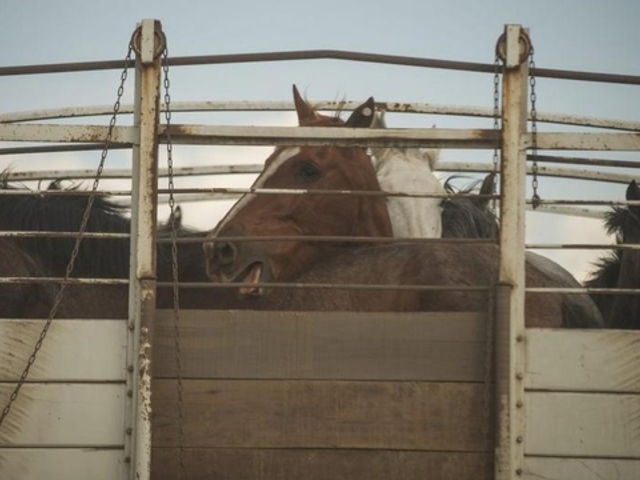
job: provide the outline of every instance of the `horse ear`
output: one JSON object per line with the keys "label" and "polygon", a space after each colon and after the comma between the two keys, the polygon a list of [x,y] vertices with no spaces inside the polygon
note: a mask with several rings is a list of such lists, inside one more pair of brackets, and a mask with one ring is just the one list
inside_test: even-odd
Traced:
{"label": "horse ear", "polygon": [[[492,172],[486,176],[482,183],[480,190],[480,195],[493,195],[495,192],[495,187],[494,189],[496,173]],[[482,209],[486,209],[490,201],[490,198],[481,198],[477,200],[479,205]]]}
{"label": "horse ear", "polygon": [[346,127],[359,128],[370,128],[374,119],[375,102],[373,97],[369,97],[369,99],[361,105],[355,109],[349,118],[346,122]]}
{"label": "horse ear", "polygon": [[[640,200],[640,187],[635,180],[632,180],[629,185],[626,192],[626,201],[636,201]],[[629,209],[640,212],[640,206],[634,206],[629,206]]]}
{"label": "horse ear", "polygon": [[635,180],[632,180],[629,185],[626,192],[626,199],[629,201],[640,200],[640,185],[639,187]]}
{"label": "horse ear", "polygon": [[317,118],[317,112],[303,99],[298,90],[295,84],[293,86],[293,93],[294,101],[299,123],[299,126],[303,126],[308,125],[312,121]]}

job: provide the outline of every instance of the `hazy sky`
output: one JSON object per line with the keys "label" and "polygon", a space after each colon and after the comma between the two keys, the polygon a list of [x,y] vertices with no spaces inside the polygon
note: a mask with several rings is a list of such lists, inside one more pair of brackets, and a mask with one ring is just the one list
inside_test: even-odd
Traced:
{"label": "hazy sky", "polygon": [[[172,56],[314,49],[334,49],[492,63],[495,43],[505,23],[518,23],[530,28],[537,67],[606,72],[639,75],[640,1],[567,0],[507,1],[448,0],[439,2],[398,0],[336,1],[184,1],[0,0],[0,66],[123,59],[131,33],[141,18],[161,19]],[[490,107],[492,103],[492,78],[488,75],[322,60],[314,61],[176,68],[171,71],[173,101],[202,100],[290,100],[291,84],[296,83],[311,100],[332,99],[363,100],[372,94],[380,101],[405,101]],[[0,113],[67,106],[112,104],[118,84],[119,71],[0,77]],[[556,112],[640,121],[640,87],[607,85],[538,79],[538,110]],[[603,241],[600,222],[537,214],[528,218],[528,241],[561,242]],[[178,165],[261,161],[269,149],[184,147],[175,150]],[[624,187],[542,179],[542,196],[623,199]],[[97,163],[98,154],[55,155],[0,158],[0,169],[12,164],[13,169],[86,167]],[[198,123],[294,124],[292,114],[178,115],[177,121]],[[388,116],[390,126],[428,125],[490,128],[490,122],[449,117]],[[201,206],[189,205],[184,220],[204,228],[215,224],[220,208],[207,215]],[[562,255],[562,263],[581,276],[587,266],[583,251]],[[490,152],[470,153],[446,150],[441,159],[449,161],[469,159],[490,161]],[[113,153],[108,166],[128,166],[127,155]],[[229,184],[228,179],[207,179],[207,186]],[[234,178],[233,185],[249,185],[251,177]],[[638,152],[615,155],[619,158],[640,160]],[[130,101],[133,83],[131,79],[124,101]],[[89,119],[103,125],[107,118]]]}

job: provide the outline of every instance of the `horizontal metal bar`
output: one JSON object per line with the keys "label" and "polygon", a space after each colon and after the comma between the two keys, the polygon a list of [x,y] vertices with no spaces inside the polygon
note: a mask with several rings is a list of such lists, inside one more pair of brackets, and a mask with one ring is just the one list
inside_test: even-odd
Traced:
{"label": "horizontal metal bar", "polygon": [[[542,205],[583,205],[604,206],[608,207],[629,205],[636,206],[640,206],[640,201],[636,200],[632,201],[619,201],[597,200],[581,200],[559,199],[548,200],[543,199],[539,199],[538,202]],[[532,200],[528,199],[529,200],[525,200],[527,204],[533,204]]]}
{"label": "horizontal metal bar", "polygon": [[[171,126],[171,135],[173,144],[258,145],[287,145],[296,146],[328,144],[342,146],[461,148],[493,149],[500,132],[486,129],[367,129],[295,127],[216,126],[176,124]],[[75,125],[30,124],[24,125],[0,124],[0,141],[30,141],[94,143],[105,139],[109,127],[93,125],[80,126]],[[640,150],[640,133],[537,133],[537,145],[538,149],[601,150]],[[136,127],[114,127],[112,144],[134,144]],[[532,134],[525,134],[522,141],[524,148],[532,148]],[[162,140],[166,142],[166,125],[160,125],[159,132]]]}
{"label": "horizontal metal bar", "polygon": [[580,165],[599,166],[611,167],[632,168],[640,168],[640,161],[631,161],[595,158],[573,157],[562,156],[542,155],[527,155],[527,160],[530,161],[546,162],[560,164]]}
{"label": "horizontal metal bar", "polygon": [[[640,150],[640,134],[634,133],[537,133],[537,148],[551,150],[596,150],[629,151]],[[523,147],[531,149],[533,144],[531,133],[523,134]]]}
{"label": "horizontal metal bar", "polygon": [[[0,238],[78,238],[78,232],[39,231],[0,231]],[[86,232],[82,235],[84,239],[127,239],[131,237],[129,233]]]}
{"label": "horizontal metal bar", "polygon": [[[296,111],[293,102],[285,101],[239,101],[171,102],[172,113],[183,112],[253,112]],[[494,116],[493,108],[470,106],[464,106],[409,102],[380,101],[375,103],[378,109],[396,113],[410,113],[489,118]],[[113,105],[100,105],[85,107],[67,107],[0,114],[0,123],[6,123],[52,119],[88,117],[113,114]],[[538,112],[536,118],[537,122],[604,128],[629,131],[640,131],[640,122],[634,121],[551,113]],[[349,111],[358,107],[361,102],[352,101],[348,102],[325,100],[314,102],[314,109],[321,111]],[[133,114],[133,104],[127,104],[120,107],[119,114]],[[166,107],[163,103],[161,110],[166,111]]]}
{"label": "horizontal metal bar", "polygon": [[[0,277],[0,284],[31,284],[38,283],[50,284],[52,283],[57,284],[65,282],[64,278],[60,277]],[[71,285],[128,285],[129,281],[128,279],[119,279],[113,278],[109,279],[91,278],[67,278],[67,283]]]}
{"label": "horizontal metal bar", "polygon": [[527,205],[527,211],[533,211],[554,214],[576,216],[601,220],[605,218],[607,212],[600,210],[592,210],[584,208],[566,207],[551,205],[541,205],[534,209],[532,205]]}
{"label": "horizontal metal bar", "polygon": [[[421,147],[442,148],[449,147],[494,149],[499,132],[494,130],[468,129],[436,129],[432,128],[422,129],[356,129],[336,127],[248,127],[172,124],[171,129],[171,141],[175,144],[256,145],[280,145],[301,146],[332,145],[350,147]],[[166,125],[161,125],[159,129],[161,140],[166,143]]]}
{"label": "horizontal metal bar", "polygon": [[54,189],[48,190],[9,189],[0,189],[0,196],[25,196],[56,197],[88,197],[92,195],[96,197],[125,196],[130,196],[131,192],[128,190],[111,190],[107,191],[103,190],[90,191],[69,189],[65,190],[58,190]]}
{"label": "horizontal metal bar", "polygon": [[609,289],[603,288],[570,288],[548,287],[528,287],[525,289],[527,293],[538,293],[555,294],[559,293],[566,294],[606,294],[604,295],[612,294],[631,294],[633,295],[640,294],[640,289],[627,289],[613,288]]}
{"label": "horizontal metal bar", "polygon": [[[356,243],[385,244],[400,243],[444,244],[448,243],[477,245],[478,244],[495,244],[496,240],[488,238],[438,238],[392,237],[350,236],[342,236],[320,235],[316,236],[294,235],[277,236],[272,235],[268,236],[219,236],[214,238],[194,237],[178,237],[175,242],[180,244],[205,243],[213,241],[225,241],[242,243],[245,242],[272,242],[295,241],[313,243],[333,242]],[[157,240],[157,243],[167,244],[172,242],[171,238],[162,238]]]}
{"label": "horizontal metal bar", "polygon": [[[383,290],[410,291],[448,291],[452,290],[467,291],[489,291],[494,287],[488,286],[462,285],[451,285],[447,286],[437,285],[393,285],[371,284],[338,284],[316,283],[285,283],[281,282],[265,283],[223,283],[201,282],[185,282],[179,284],[181,288],[235,288],[246,287],[272,289],[292,288],[297,289],[314,289],[337,290],[345,289],[350,290],[374,290],[378,291]],[[157,282],[157,287],[170,287],[174,285],[172,282]]]}
{"label": "horizontal metal bar", "polygon": [[[70,142],[89,143],[104,142],[107,137],[109,126],[91,125],[69,125],[47,124],[0,124],[0,141],[20,141],[61,142]],[[134,127],[115,126],[113,129],[111,144],[134,144],[137,129]]]}
{"label": "horizontal metal bar", "polygon": [[[0,155],[10,155],[33,154],[47,153],[64,152],[75,152],[104,150],[104,143],[100,144],[83,144],[55,145],[20,147],[14,147],[0,148]],[[109,150],[127,149],[132,147],[132,144],[126,143],[109,145]]]}
{"label": "horizontal metal bar", "polygon": [[[272,52],[174,57],[168,59],[168,66],[184,66],[265,62],[320,59],[345,60],[402,66],[422,67],[476,72],[494,74],[495,68],[494,64],[454,61],[416,57],[378,54],[325,49],[316,50]],[[121,60],[110,61],[84,62],[0,67],[0,76],[88,71],[120,69],[126,64]],[[535,77],[640,85],[640,76],[539,68],[535,68],[530,71]],[[132,61],[126,66],[133,67]]]}
{"label": "horizontal metal bar", "polygon": [[526,244],[526,249],[553,249],[590,250],[625,250],[629,251],[640,250],[640,244]]}

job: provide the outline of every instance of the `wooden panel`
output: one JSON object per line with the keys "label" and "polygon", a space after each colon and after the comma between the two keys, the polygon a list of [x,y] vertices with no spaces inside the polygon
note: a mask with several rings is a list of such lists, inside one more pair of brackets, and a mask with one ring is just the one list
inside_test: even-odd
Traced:
{"label": "wooden panel", "polygon": [[[184,311],[181,315],[181,344],[183,376],[191,378],[276,378],[391,380],[482,381],[484,360],[484,323],[482,315],[470,313],[446,314],[390,314],[259,312],[230,312]],[[160,311],[157,320],[154,365],[156,378],[175,376],[173,312]]]}
{"label": "wooden panel", "polygon": [[[0,430],[0,445],[23,446],[33,447],[43,445],[88,446],[122,446],[124,439],[124,401],[125,387],[121,384],[25,384]],[[7,399],[15,385],[10,383],[0,385],[0,398]]]}
{"label": "wooden panel", "polygon": [[[83,381],[124,381],[126,364],[126,320],[55,320],[52,324],[31,371],[28,380]],[[26,365],[27,360],[44,325],[44,320],[0,320],[0,381],[17,381]]]}
{"label": "wooden panel", "polygon": [[56,449],[0,448],[0,478],[6,479],[27,480],[59,479],[68,480],[115,480],[123,478],[123,450],[85,449]]}
{"label": "wooden panel", "polygon": [[[395,382],[298,381],[184,380],[185,440],[188,447],[211,447],[276,448],[297,447],[316,448],[411,449],[445,451],[480,451],[482,447],[482,384]],[[154,385],[153,441],[155,446],[177,446],[177,432],[176,383],[170,380],[155,380]]]}
{"label": "wooden panel", "polygon": [[555,456],[640,458],[640,394],[555,393],[531,392],[526,394],[527,423],[525,447],[526,454],[534,455]]}
{"label": "wooden panel", "polygon": [[530,329],[527,333],[527,365],[526,388],[531,389],[563,391],[628,392],[640,393],[640,331],[562,330]]}
{"label": "wooden panel", "polygon": [[[186,476],[191,480],[208,480],[221,477],[227,480],[265,480],[269,479],[288,480],[388,480],[392,479],[413,480],[452,480],[480,478],[479,472],[482,467],[481,455],[473,453],[459,453],[363,450],[300,450],[204,449],[188,449],[185,453]],[[173,480],[178,478],[178,458],[177,449],[154,448],[152,455],[152,480]]]}
{"label": "wooden panel", "polygon": [[525,457],[524,480],[609,480],[638,480],[640,476],[640,460],[599,459],[577,458],[561,458]]}

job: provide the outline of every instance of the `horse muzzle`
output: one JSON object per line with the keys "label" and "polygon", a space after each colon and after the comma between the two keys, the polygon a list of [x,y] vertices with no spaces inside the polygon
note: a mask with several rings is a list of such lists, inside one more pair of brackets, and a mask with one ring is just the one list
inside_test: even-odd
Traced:
{"label": "horse muzzle", "polygon": [[239,291],[240,295],[262,295],[265,289],[258,285],[272,280],[271,266],[267,254],[251,247],[250,242],[230,242],[222,239],[216,240],[214,236],[211,242],[206,242],[203,246],[205,253],[207,274],[213,281],[221,283],[240,283]]}

